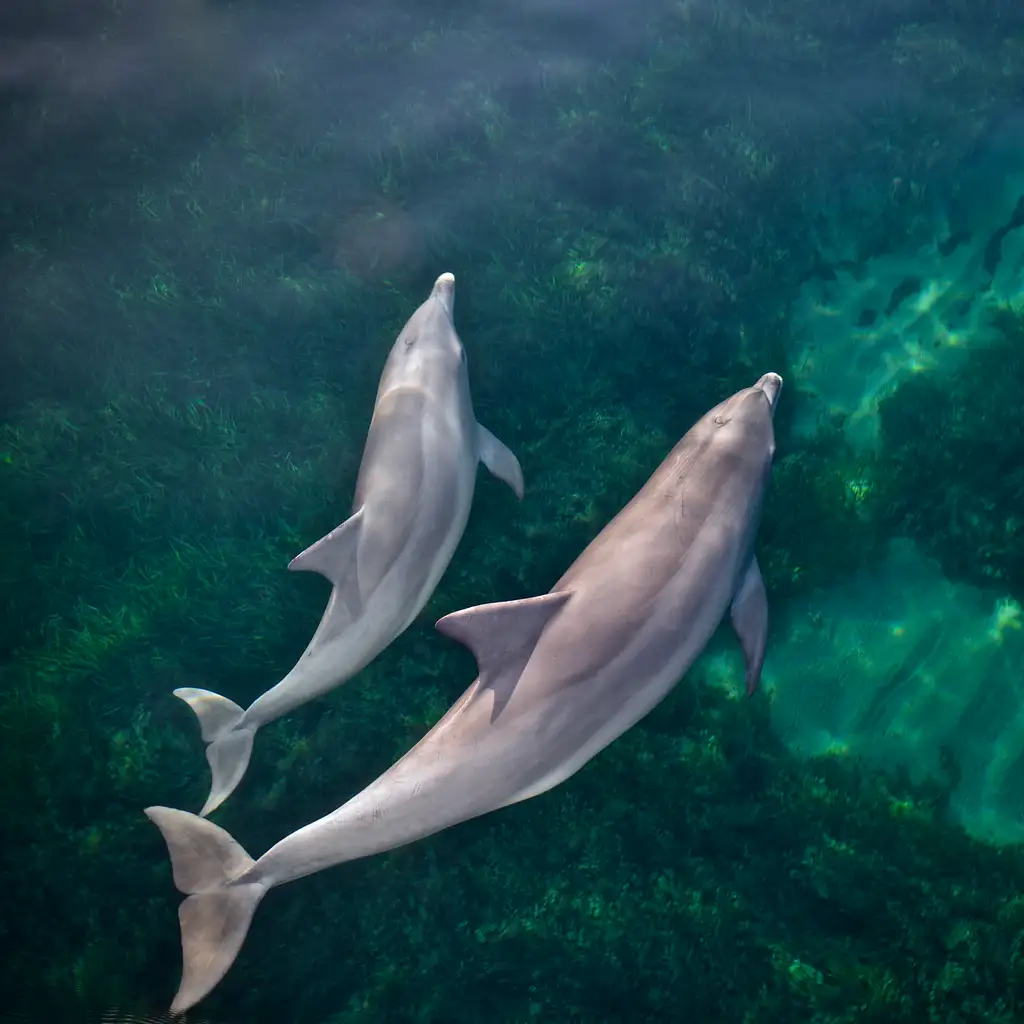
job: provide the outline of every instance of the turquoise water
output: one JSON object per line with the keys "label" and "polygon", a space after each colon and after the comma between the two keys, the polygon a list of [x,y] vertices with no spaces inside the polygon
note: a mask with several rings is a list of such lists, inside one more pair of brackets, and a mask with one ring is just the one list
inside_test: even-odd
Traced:
{"label": "turquoise water", "polygon": [[350,681],[259,730],[246,776],[211,818],[254,857],[360,792],[420,740],[475,679],[474,656],[433,624],[460,608],[545,595],[706,411],[771,370],[785,379],[774,422],[776,454],[755,548],[771,609],[764,676],[751,699],[729,618],[664,702],[554,790],[391,851],[321,871],[267,893],[233,967],[184,1020],[321,1024],[387,1021],[1011,1022],[1023,1019],[1024,835],[1024,432],[1024,10],[1005,1],[964,5],[905,0],[846,8],[821,2],[376,3],[54,2],[7,4],[0,16],[0,827],[0,990],[12,1021],[164,1020],[182,974],[176,888],[151,804],[198,812],[211,785],[195,717],[171,691],[198,686],[247,706],[288,672],[312,637],[331,587],[287,563],[348,517],[381,370],[397,335],[442,272],[452,272],[475,417],[516,454],[526,483],[523,501],[481,467],[468,524],[443,578],[411,625]]}

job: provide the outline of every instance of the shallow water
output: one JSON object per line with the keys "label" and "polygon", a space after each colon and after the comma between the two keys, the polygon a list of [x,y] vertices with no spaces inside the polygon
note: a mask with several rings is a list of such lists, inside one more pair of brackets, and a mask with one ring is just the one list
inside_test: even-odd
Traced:
{"label": "shallow water", "polygon": [[377,1021],[1015,1021],[1024,1018],[1020,946],[1024,883],[1024,429],[1024,13],[1017,4],[751,2],[289,3],[188,0],[16,4],[0,12],[0,652],[1,992],[12,1021],[163,1020],[181,976],[177,902],[165,846],[143,807],[200,809],[210,782],[194,717],[171,691],[202,686],[247,705],[292,667],[315,629],[329,586],[287,562],[347,517],[379,376],[396,334],[442,272],[453,271],[476,417],[517,453],[527,484],[523,503],[481,469],[468,528],[441,583],[414,624],[350,683],[261,730],[247,776],[214,818],[254,856],[359,792],[423,736],[475,677],[474,657],[432,627],[452,610],[546,593],[705,411],[771,369],[783,375],[772,480],[756,547],[772,610],[764,680],[752,699],[742,696],[743,663],[728,623],[666,701],[558,789],[389,853],[324,871],[267,895],[235,964],[188,1021],[330,1024]]}

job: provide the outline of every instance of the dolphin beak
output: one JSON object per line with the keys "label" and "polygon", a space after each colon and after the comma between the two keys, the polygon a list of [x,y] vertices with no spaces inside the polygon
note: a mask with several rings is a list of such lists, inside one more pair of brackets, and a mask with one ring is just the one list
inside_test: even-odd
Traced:
{"label": "dolphin beak", "polygon": [[434,285],[432,294],[441,302],[449,316],[454,323],[454,294],[455,278],[451,272],[445,272],[439,276]]}
{"label": "dolphin beak", "polygon": [[762,376],[756,383],[754,387],[762,390],[766,395],[769,401],[773,415],[776,408],[778,399],[783,383],[781,376],[773,372],[769,372]]}

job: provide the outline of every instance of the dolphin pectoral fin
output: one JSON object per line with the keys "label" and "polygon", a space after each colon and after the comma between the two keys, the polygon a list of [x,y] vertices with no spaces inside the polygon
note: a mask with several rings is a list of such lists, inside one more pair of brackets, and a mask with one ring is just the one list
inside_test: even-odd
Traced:
{"label": "dolphin pectoral fin", "polygon": [[352,580],[356,571],[358,548],[363,512],[361,507],[344,522],[291,560],[288,566],[289,571],[308,571],[320,573],[334,586],[344,590]]}
{"label": "dolphin pectoral fin", "polygon": [[524,484],[522,471],[518,460],[511,450],[482,425],[477,424],[479,443],[479,458],[492,474],[510,486],[521,501],[524,495]]}
{"label": "dolphin pectoral fin", "polygon": [[573,590],[552,592],[538,597],[471,607],[444,616],[436,624],[437,631],[467,646],[477,660],[481,689],[488,688],[494,691],[493,721],[508,702],[515,684],[546,626],[571,597]]}
{"label": "dolphin pectoral fin", "polygon": [[752,557],[731,605],[731,622],[740,642],[746,665],[746,691],[748,696],[753,694],[759,683],[765,655],[767,637],[768,609],[766,590],[756,559]]}

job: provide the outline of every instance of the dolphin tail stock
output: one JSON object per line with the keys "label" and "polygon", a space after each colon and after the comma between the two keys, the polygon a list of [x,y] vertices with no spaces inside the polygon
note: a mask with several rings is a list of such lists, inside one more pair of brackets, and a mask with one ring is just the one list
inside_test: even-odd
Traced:
{"label": "dolphin tail stock", "polygon": [[197,688],[177,688],[172,693],[191,707],[199,721],[202,739],[207,744],[206,755],[211,771],[211,790],[199,816],[204,817],[218,807],[235,789],[244,775],[250,760],[256,728],[249,726],[238,727],[245,712],[234,702],[211,691]]}
{"label": "dolphin tail stock", "polygon": [[204,998],[220,981],[234,962],[247,934],[256,908],[270,886],[262,882],[232,882],[252,868],[254,862],[228,832],[210,821],[185,811],[159,806],[145,808],[145,813],[159,828],[167,845],[175,886],[187,896],[179,908],[183,961],[181,982],[170,1008],[172,1014],[184,1012]]}

